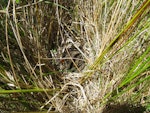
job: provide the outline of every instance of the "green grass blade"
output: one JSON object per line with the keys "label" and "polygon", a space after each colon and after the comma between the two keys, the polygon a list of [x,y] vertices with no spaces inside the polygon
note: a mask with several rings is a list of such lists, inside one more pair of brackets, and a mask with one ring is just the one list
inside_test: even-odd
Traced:
{"label": "green grass blade", "polygon": [[[124,47],[125,47],[131,43],[138,35],[142,35],[140,34],[142,33],[146,30],[149,31],[150,29],[149,30],[150,22],[150,18],[146,23],[145,22],[143,26],[143,24],[138,27],[140,27],[145,26],[140,30],[135,33],[137,34],[135,34],[130,38],[129,39],[129,40],[124,43],[122,47],[121,47],[116,51],[115,52],[115,53],[111,55],[108,59],[110,59],[116,54],[124,49]],[[148,36],[147,35],[147,37],[148,37]]]}
{"label": "green grass blade", "polygon": [[[150,4],[150,1],[145,1],[138,11],[137,11],[133,17],[126,25],[121,31],[119,34],[118,32],[118,34],[110,43],[102,53],[98,56],[94,62],[89,68],[89,70],[92,70],[96,69],[100,64],[102,61],[104,57],[109,51],[116,42],[120,39],[123,34],[127,32],[130,27],[136,22],[145,10]],[[86,73],[86,74],[81,80],[80,82],[82,83],[87,79],[92,76],[93,72],[94,71],[90,71],[92,72]]]}
{"label": "green grass blade", "polygon": [[25,89],[11,90],[0,90],[0,94],[5,94],[18,93],[24,93],[37,92],[46,92],[44,91],[48,92],[52,92],[52,93],[57,91],[60,89],[44,89],[36,88],[34,89]]}
{"label": "green grass blade", "polygon": [[125,85],[129,82],[134,78],[140,74],[140,73],[144,71],[149,67],[150,63],[150,57],[147,58],[146,61],[144,61],[141,65],[142,59],[143,61],[148,53],[149,51],[150,53],[150,47],[149,47],[138,60],[136,63],[127,75],[125,79],[123,80],[119,87],[120,88]]}
{"label": "green grass blade", "polygon": [[[147,81],[150,80],[150,75],[148,75],[148,76],[142,79],[131,85],[123,90],[122,90],[115,95],[111,98],[110,99],[110,100],[114,100],[116,98],[120,96],[131,89],[137,86],[142,83]],[[111,95],[113,93],[112,91]],[[116,91],[115,90],[115,92],[116,92]]]}

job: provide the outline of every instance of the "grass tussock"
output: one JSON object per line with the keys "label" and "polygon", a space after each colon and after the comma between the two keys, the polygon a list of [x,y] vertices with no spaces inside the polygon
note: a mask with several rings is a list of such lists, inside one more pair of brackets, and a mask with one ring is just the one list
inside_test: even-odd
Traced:
{"label": "grass tussock", "polygon": [[[13,112],[34,111],[39,111],[67,113],[92,113],[109,112],[111,109],[121,111],[128,108],[135,112],[134,108],[138,108],[142,111],[150,109],[150,92],[149,88],[150,74],[150,32],[150,16],[149,12],[150,2],[149,0],[114,0],[110,1],[106,0],[67,0],[63,1],[59,0],[36,0],[32,1],[28,0],[12,0],[2,1],[0,4],[0,31],[1,35],[0,46],[0,101],[0,109],[4,112],[15,111]],[[117,108],[121,105],[120,109]],[[138,107],[139,104],[141,108]]]}

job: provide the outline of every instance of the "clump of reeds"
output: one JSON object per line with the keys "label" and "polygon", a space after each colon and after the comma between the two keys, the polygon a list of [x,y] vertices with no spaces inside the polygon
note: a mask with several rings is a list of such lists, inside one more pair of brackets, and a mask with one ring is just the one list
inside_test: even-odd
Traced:
{"label": "clump of reeds", "polygon": [[51,111],[70,113],[87,112],[85,113],[98,112],[107,111],[107,105],[114,103],[121,103],[138,104],[149,109],[149,84],[150,50],[150,33],[149,35],[150,27],[149,10],[150,0],[120,0],[116,1],[100,0],[81,0],[73,1],[69,0],[63,1],[55,0],[45,1],[47,0],[33,1],[14,1],[8,0],[7,2],[3,2],[0,7],[0,16],[1,20],[0,27],[1,36],[0,45],[0,62],[1,103],[3,111],[7,111],[11,110],[16,111],[37,111],[42,110],[50,112]]}

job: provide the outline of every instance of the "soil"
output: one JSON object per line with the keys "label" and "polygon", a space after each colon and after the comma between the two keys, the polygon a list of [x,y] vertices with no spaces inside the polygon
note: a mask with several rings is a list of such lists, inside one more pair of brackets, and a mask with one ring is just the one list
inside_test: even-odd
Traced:
{"label": "soil", "polygon": [[144,113],[145,109],[146,110],[143,106],[137,105],[139,106],[135,106],[128,104],[118,104],[114,105],[107,105],[103,111],[103,113]]}

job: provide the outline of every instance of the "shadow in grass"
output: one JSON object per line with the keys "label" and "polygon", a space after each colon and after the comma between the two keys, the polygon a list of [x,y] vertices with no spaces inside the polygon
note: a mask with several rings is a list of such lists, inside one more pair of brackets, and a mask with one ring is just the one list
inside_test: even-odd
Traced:
{"label": "shadow in grass", "polygon": [[104,109],[102,113],[144,113],[145,109],[146,110],[143,106],[137,105],[139,106],[135,106],[128,104],[114,104],[110,105],[107,105]]}

